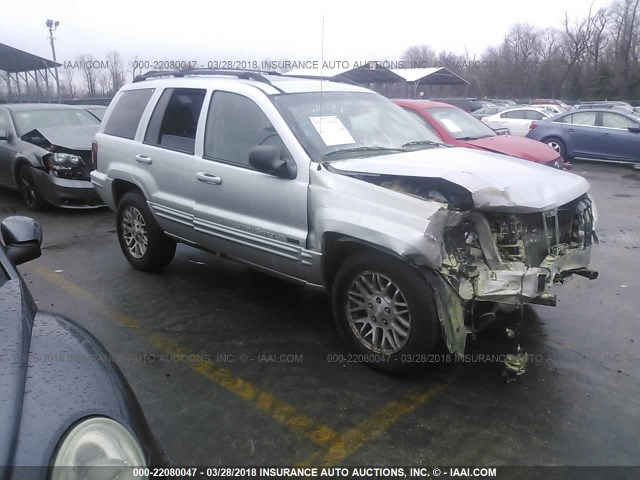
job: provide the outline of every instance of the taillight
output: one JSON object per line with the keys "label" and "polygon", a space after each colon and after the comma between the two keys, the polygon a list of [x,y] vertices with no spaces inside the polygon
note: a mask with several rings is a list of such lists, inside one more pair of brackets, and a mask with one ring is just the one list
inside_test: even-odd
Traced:
{"label": "taillight", "polygon": [[535,129],[538,125],[534,120],[533,123],[532,121],[529,127],[529,130],[531,130]]}
{"label": "taillight", "polygon": [[97,170],[97,160],[98,148],[98,144],[96,140],[93,140],[91,150],[91,156],[94,169]]}

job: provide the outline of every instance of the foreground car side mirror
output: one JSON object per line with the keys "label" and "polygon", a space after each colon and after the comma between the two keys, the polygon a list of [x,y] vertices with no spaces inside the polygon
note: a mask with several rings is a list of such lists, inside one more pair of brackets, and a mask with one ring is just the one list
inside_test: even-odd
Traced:
{"label": "foreground car side mirror", "polygon": [[8,141],[9,139],[9,134],[7,130],[0,130],[0,141]]}
{"label": "foreground car side mirror", "polygon": [[508,135],[510,132],[511,131],[507,128],[493,128],[494,132],[498,135]]}
{"label": "foreground car side mirror", "polygon": [[640,126],[637,126],[633,127],[628,127],[628,131],[632,133],[640,133]]}
{"label": "foreground car side mirror", "polygon": [[249,164],[257,170],[280,178],[291,179],[296,178],[297,170],[295,162],[291,159],[281,158],[281,151],[279,147],[272,145],[259,145],[252,148],[249,153]]}
{"label": "foreground car side mirror", "polygon": [[2,221],[0,225],[0,236],[5,246],[5,252],[14,265],[19,265],[37,258],[41,255],[42,231],[40,224],[31,218],[23,216],[11,216]]}

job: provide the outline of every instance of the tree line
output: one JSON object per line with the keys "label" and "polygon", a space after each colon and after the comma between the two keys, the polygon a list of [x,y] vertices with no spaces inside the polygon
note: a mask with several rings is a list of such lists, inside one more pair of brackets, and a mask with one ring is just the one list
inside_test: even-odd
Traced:
{"label": "tree line", "polygon": [[[605,99],[640,99],[640,0],[613,0],[609,6],[597,9],[592,6],[585,18],[571,18],[566,11],[559,27],[538,28],[526,23],[514,23],[499,45],[489,47],[478,57],[467,54],[460,55],[449,52],[436,53],[428,45],[412,46],[405,51],[402,59],[406,62],[436,62],[466,79],[471,84],[467,89],[468,94],[479,97],[526,98],[535,97],[564,98],[570,100]],[[482,60],[492,68],[460,68],[459,65],[473,65],[469,60]]]}
{"label": "tree line", "polygon": [[[470,85],[462,89],[458,86],[429,87],[424,89],[426,96],[471,96],[495,98],[521,98],[544,97],[572,100],[605,99],[640,99],[640,0],[613,0],[607,7],[596,9],[592,6],[585,18],[572,18],[566,11],[559,27],[538,28],[526,23],[514,23],[499,45],[489,47],[481,54],[444,52],[437,53],[427,45],[418,45],[407,48],[400,59],[406,65],[433,65],[444,66],[468,81]],[[127,62],[118,51],[110,50],[102,61],[90,54],[82,54],[70,62],[65,62],[59,72],[61,98],[110,97],[123,85],[143,72],[137,55]],[[379,89],[384,93],[393,96],[410,91],[397,86]],[[1,91],[7,92],[6,82],[0,82]]]}

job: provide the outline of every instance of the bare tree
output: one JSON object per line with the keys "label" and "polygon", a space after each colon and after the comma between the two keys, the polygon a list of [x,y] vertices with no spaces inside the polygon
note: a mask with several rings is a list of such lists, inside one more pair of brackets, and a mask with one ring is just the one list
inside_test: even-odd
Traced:
{"label": "bare tree", "polygon": [[139,59],[139,55],[137,53],[127,64],[128,68],[126,72],[131,73],[131,80],[134,81],[135,77],[142,74],[144,69],[142,68],[141,63]]}
{"label": "bare tree", "polygon": [[74,73],[75,73],[73,68],[65,68],[63,71],[62,80],[62,84],[66,90],[66,94],[71,98],[75,98],[77,94],[77,90],[74,81]]}
{"label": "bare tree", "polygon": [[416,46],[412,46],[406,49],[402,55],[401,59],[407,68],[418,67],[432,67],[436,60],[436,55],[434,50],[430,47],[426,45],[420,45]]}
{"label": "bare tree", "polygon": [[125,83],[125,78],[123,65],[122,58],[119,52],[112,50],[107,53],[109,79],[112,93],[116,93]]}
{"label": "bare tree", "polygon": [[92,54],[84,54],[77,57],[76,60],[82,69],[87,90],[87,94],[90,98],[96,95],[96,86],[97,74],[98,70],[94,68],[95,64],[95,59]]}

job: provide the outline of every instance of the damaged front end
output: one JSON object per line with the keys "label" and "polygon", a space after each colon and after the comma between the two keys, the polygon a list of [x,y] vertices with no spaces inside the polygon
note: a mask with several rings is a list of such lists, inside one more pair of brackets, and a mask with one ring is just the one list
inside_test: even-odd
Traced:
{"label": "damaged front end", "polygon": [[[397,166],[381,160],[362,167],[354,162],[326,166],[329,170],[422,200],[439,207],[428,219],[428,224],[423,232],[423,255],[398,252],[423,272],[434,290],[440,322],[449,352],[464,355],[467,336],[480,330],[493,320],[499,310],[516,311],[528,303],[555,306],[556,297],[550,293],[551,286],[563,282],[573,274],[595,279],[598,272],[589,269],[591,246],[598,241],[595,232],[596,213],[592,200],[587,193],[589,185],[584,179],[568,173],[552,171],[548,176],[545,167],[514,164],[514,169],[526,169],[531,183],[526,184],[526,175],[498,173],[492,177],[486,164],[465,165],[464,169],[442,164],[436,169],[433,164],[423,167],[410,159],[402,168],[412,174],[401,175]],[[513,346],[506,367],[516,374],[523,373],[526,358],[519,348],[519,321],[508,324],[506,334]]]}
{"label": "damaged front end", "polygon": [[459,217],[457,224],[444,228],[442,245],[445,251],[440,271],[464,300],[486,301],[516,305],[531,303],[555,306],[557,298],[549,294],[549,288],[555,283],[561,283],[573,273],[593,279],[598,273],[588,269],[590,258],[590,246],[598,240],[594,230],[593,202],[586,193],[579,198],[557,208],[536,213],[469,212]]}
{"label": "damaged front end", "polygon": [[93,164],[89,148],[79,148],[74,144],[78,142],[70,142],[65,139],[60,141],[55,135],[49,132],[58,130],[51,128],[41,128],[32,130],[21,137],[23,141],[33,144],[49,152],[42,155],[42,161],[46,170],[58,178],[70,180],[79,180],[90,181],[90,173],[93,168]]}

